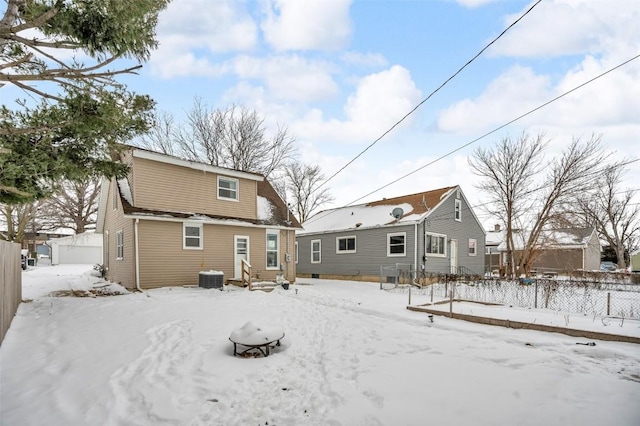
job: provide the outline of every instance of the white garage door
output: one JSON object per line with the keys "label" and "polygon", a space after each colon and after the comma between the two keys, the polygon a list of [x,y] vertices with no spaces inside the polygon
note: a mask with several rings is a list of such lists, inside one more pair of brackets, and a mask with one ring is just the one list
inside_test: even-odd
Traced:
{"label": "white garage door", "polygon": [[102,263],[102,247],[80,246],[69,245],[71,246],[60,245],[58,248],[58,262],[61,264],[93,264]]}

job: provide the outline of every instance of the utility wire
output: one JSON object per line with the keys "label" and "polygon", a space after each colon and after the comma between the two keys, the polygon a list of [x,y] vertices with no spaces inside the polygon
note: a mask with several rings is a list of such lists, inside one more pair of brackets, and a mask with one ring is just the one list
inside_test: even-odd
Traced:
{"label": "utility wire", "polygon": [[459,69],[412,109],[374,141],[347,163],[316,188],[313,192],[315,192],[325,185],[335,177],[359,158],[412,114],[435,94],[439,91],[454,78],[498,40],[509,30],[514,26],[536,7],[542,0],[538,0],[525,12],[521,16],[505,29],[495,38]]}
{"label": "utility wire", "polygon": [[[469,146],[490,135],[527,116],[570,94],[608,74],[639,58],[639,54],[598,75],[567,91],[552,99],[525,113],[520,115],[504,124],[457,148],[418,168],[374,190],[343,206],[347,207],[354,204],[359,201],[410,176],[439,161]],[[640,158],[621,163],[621,165],[628,165],[640,161]],[[315,221],[313,218],[304,223],[311,223]],[[337,209],[331,209],[335,211]]]}
{"label": "utility wire", "polygon": [[[410,172],[378,188],[355,200],[347,204],[346,206],[352,205],[358,201],[404,179],[441,160],[467,147],[492,134],[535,112],[594,81],[631,62],[639,58],[640,55],[636,55],[620,64],[565,92],[560,95],[521,115],[465,144]],[[640,160],[640,159],[637,159],[623,164],[629,164]]]}

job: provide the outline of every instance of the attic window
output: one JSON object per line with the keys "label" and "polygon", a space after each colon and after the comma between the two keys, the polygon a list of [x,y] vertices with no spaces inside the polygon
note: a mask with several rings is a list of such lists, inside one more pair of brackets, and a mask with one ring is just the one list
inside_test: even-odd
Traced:
{"label": "attic window", "polygon": [[218,199],[238,201],[238,189],[239,183],[238,179],[230,178],[222,176],[218,176]]}
{"label": "attic window", "polygon": [[455,199],[454,216],[455,220],[457,221],[461,221],[461,213],[462,203],[460,199]]}

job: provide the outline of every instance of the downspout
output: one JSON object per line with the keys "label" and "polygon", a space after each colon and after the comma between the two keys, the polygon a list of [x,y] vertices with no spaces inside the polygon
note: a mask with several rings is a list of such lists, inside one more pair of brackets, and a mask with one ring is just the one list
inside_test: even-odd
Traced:
{"label": "downspout", "polygon": [[418,273],[418,225],[417,221],[414,227],[414,263],[415,267],[416,277],[417,279]]}
{"label": "downspout", "polygon": [[135,260],[135,283],[137,291],[143,292],[140,286],[139,263],[139,248],[138,239],[139,231],[138,233],[139,218],[136,218],[134,225],[134,238]]}

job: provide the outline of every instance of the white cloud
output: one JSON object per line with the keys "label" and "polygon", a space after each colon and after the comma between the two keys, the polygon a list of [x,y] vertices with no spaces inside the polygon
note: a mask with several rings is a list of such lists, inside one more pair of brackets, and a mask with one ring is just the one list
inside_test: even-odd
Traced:
{"label": "white cloud", "polygon": [[347,100],[344,108],[345,120],[333,119],[326,118],[321,111],[316,109],[309,111],[302,120],[292,125],[298,135],[319,141],[324,140],[340,141],[346,143],[372,142],[413,108],[420,101],[421,93],[413,81],[409,72],[405,68],[396,65],[387,70],[374,74],[369,75],[361,79],[355,92]]}
{"label": "white cloud", "polygon": [[303,1],[297,0],[267,0],[266,5],[266,16],[261,25],[266,40],[275,50],[334,50],[344,47],[348,42],[352,31],[349,16],[349,7],[352,0],[334,0],[330,1],[310,0]]}
{"label": "white cloud", "polygon": [[[159,49],[153,52],[150,62],[152,73],[165,78],[189,75],[210,75],[218,73],[220,67],[214,64],[208,56],[211,53],[220,53],[251,50],[257,44],[257,27],[246,11],[239,7],[243,4],[232,0],[220,1],[196,0],[178,0],[170,3],[167,9],[160,14],[157,30],[158,31]],[[194,65],[193,72],[190,71],[189,65]]]}
{"label": "white cloud", "polygon": [[322,100],[337,94],[338,88],[331,75],[334,71],[332,65],[324,62],[311,60],[295,55],[288,56],[276,56],[264,59],[245,56],[238,57],[233,60],[233,70],[240,79],[254,79],[264,81],[270,96],[277,100],[286,100],[307,101]]}
{"label": "white cloud", "polygon": [[349,51],[351,52],[346,52],[342,55],[342,59],[345,64],[350,65],[370,67],[382,67],[387,66],[388,63],[386,59],[383,55],[375,53],[364,53]]}
{"label": "white cloud", "polygon": [[[640,26],[637,22],[640,18],[640,2],[628,0],[593,1],[591,0],[554,0],[541,2],[489,50],[491,55],[519,57],[547,57],[576,54],[599,53],[613,48],[634,53],[637,49],[637,41],[640,37]],[[505,17],[505,26],[511,24],[522,12]]]}
{"label": "white cloud", "polygon": [[536,75],[530,68],[514,66],[491,82],[483,93],[477,99],[465,99],[454,104],[439,114],[436,126],[442,131],[468,134],[487,129],[491,126],[500,125],[538,106],[552,97],[549,77]]}
{"label": "white cloud", "polygon": [[499,1],[500,0],[453,0],[457,3],[469,8],[475,8]]}

